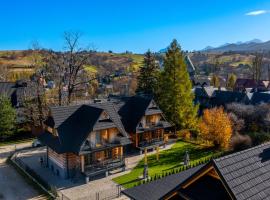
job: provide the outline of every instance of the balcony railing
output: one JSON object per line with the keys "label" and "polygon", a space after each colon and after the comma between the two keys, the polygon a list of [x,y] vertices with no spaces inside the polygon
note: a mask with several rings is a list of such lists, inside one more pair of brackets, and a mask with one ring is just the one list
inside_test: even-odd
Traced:
{"label": "balcony railing", "polygon": [[85,166],[85,174],[88,176],[93,176],[104,173],[108,171],[123,167],[125,166],[125,162],[123,157],[118,157],[120,158],[109,159],[102,161],[98,161],[92,164]]}
{"label": "balcony railing", "polygon": [[164,139],[162,138],[157,138],[153,139],[146,141],[139,142],[139,145],[137,145],[141,148],[149,146],[161,145],[164,144]]}
{"label": "balcony railing", "polygon": [[141,127],[139,127],[139,130],[149,130],[158,128],[162,128],[163,126],[163,125],[162,121],[160,121],[156,123],[146,123],[145,126]]}

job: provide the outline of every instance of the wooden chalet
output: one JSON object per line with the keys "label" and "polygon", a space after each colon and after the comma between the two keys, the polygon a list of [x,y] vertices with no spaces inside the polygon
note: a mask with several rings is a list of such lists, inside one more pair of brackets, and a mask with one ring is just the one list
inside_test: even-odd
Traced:
{"label": "wooden chalet", "polygon": [[189,200],[197,200],[236,199],[240,200],[251,199],[258,200],[269,199],[270,193],[270,142],[239,152],[216,159],[214,159],[208,163],[192,168],[176,174],[170,175],[161,179],[129,189],[123,191],[123,193],[131,199],[138,200],[157,200],[161,199],[174,200],[178,199]]}
{"label": "wooden chalet", "polygon": [[71,178],[80,175],[87,177],[87,180],[97,175],[103,174],[107,175],[109,171],[120,168],[125,169],[124,146],[130,143],[129,136],[122,125],[120,118],[113,104],[109,102],[104,103],[98,103],[83,105],[52,107],[50,109],[50,114],[45,123],[45,132],[38,137],[47,147],[47,166],[57,175],[64,178]]}
{"label": "wooden chalet", "polygon": [[26,92],[27,87],[27,83],[28,82],[24,81],[19,80],[21,81],[11,82],[0,82],[0,95],[4,95],[10,98],[11,103],[13,107],[17,108],[21,106],[23,102],[24,97]]}
{"label": "wooden chalet", "polygon": [[121,120],[126,131],[130,135],[132,142],[132,146],[140,150],[141,154],[144,149],[153,149],[158,146],[165,145],[169,133],[168,129],[173,126],[166,120],[164,115],[156,103],[151,95],[135,95],[137,96],[118,98],[110,97],[110,101],[114,103],[118,109],[118,113],[121,118]]}

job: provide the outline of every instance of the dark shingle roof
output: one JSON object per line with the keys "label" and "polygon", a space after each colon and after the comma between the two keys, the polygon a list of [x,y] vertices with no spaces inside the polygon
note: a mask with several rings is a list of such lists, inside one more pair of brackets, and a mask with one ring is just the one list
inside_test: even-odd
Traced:
{"label": "dark shingle roof", "polygon": [[256,200],[269,198],[270,194],[270,143],[266,143],[240,152],[225,156],[218,159],[214,159],[214,163],[228,186],[232,192],[235,197],[240,200],[249,199],[256,199]]}
{"label": "dark shingle roof", "polygon": [[254,92],[256,93],[253,93],[250,102],[251,100],[251,104],[255,104],[254,105],[262,103],[270,103],[270,93],[258,92]]}
{"label": "dark shingle roof", "polygon": [[230,91],[226,91],[216,90],[213,95],[212,97],[213,97],[211,101],[214,106],[223,106],[227,104],[235,102],[235,103],[238,102],[238,103],[243,102],[246,100],[247,96],[245,93],[241,92]]}
{"label": "dark shingle roof", "polygon": [[120,107],[118,112],[121,117],[121,119],[126,131],[129,132],[135,132],[136,130],[136,128],[141,119],[145,114],[145,112],[146,110],[153,98],[152,96],[143,96],[137,95],[129,98],[129,100],[121,107]]}
{"label": "dark shingle roof", "polygon": [[138,200],[157,200],[161,199],[167,194],[177,187],[182,183],[188,178],[195,173],[205,166],[206,165],[199,165],[199,166],[192,168],[176,174],[170,175],[161,179],[145,184],[128,189],[123,191],[124,194],[133,199]]}
{"label": "dark shingle roof", "polygon": [[12,82],[0,82],[0,94],[3,94],[9,97],[15,92],[16,88],[16,84]]}
{"label": "dark shingle roof", "polygon": [[[51,115],[44,123],[48,125],[57,129],[59,140],[60,147],[55,147],[56,142],[55,137],[47,136],[45,135],[50,134],[46,132],[42,134],[40,138],[42,142],[49,146],[59,153],[68,152],[79,153],[82,145],[91,131],[96,130],[115,127],[123,134],[123,136],[128,138],[129,136],[125,131],[122,125],[119,117],[113,104],[107,101],[106,103],[82,105],[65,106],[51,107]],[[104,110],[109,116],[111,120],[106,121],[98,121],[99,117]]]}
{"label": "dark shingle roof", "polygon": [[[194,196],[194,192],[196,192],[196,188],[180,189],[182,185],[191,180],[195,175],[199,175],[205,169],[210,166],[214,167],[218,173],[227,190],[232,197],[239,200],[251,199],[258,200],[269,199],[270,193],[270,142],[242,151],[225,156],[220,158],[214,159],[206,165],[202,165],[177,174],[172,175],[158,180],[123,191],[123,193],[130,197],[130,198],[144,200],[155,200],[164,198],[167,195],[179,189],[184,193],[188,193]],[[225,187],[224,190],[214,195],[224,195]]]}
{"label": "dark shingle roof", "polygon": [[60,142],[62,147],[64,151],[78,153],[82,144],[85,140],[90,132],[92,131],[95,124],[99,118],[103,110],[89,106],[85,105],[83,105],[79,108],[69,117],[57,128],[58,133]]}

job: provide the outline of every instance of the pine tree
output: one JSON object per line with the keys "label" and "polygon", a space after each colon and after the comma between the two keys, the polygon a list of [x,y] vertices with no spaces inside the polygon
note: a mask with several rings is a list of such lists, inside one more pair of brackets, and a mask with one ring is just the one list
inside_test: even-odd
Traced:
{"label": "pine tree", "polygon": [[154,54],[149,50],[145,53],[144,57],[143,66],[140,67],[140,69],[138,79],[138,84],[136,92],[138,93],[151,94],[155,94],[157,87],[159,71],[159,68],[156,62]]}
{"label": "pine tree", "polygon": [[192,84],[190,80],[186,65],[184,61],[184,56],[180,46],[175,39],[169,47],[164,60],[164,71],[161,73],[158,99],[160,107],[161,107],[167,117],[167,119],[175,124],[176,129],[185,128],[192,129],[196,128],[197,122],[197,113],[198,107],[193,104],[194,95],[192,92]]}
{"label": "pine tree", "polygon": [[15,127],[16,114],[15,110],[12,106],[9,98],[6,97],[1,95],[0,98],[0,138],[1,140],[4,139],[12,134]]}

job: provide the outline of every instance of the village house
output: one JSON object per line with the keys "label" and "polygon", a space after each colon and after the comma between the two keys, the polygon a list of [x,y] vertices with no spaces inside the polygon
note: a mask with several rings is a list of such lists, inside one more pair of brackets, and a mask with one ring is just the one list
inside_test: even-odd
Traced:
{"label": "village house", "polygon": [[124,157],[124,146],[130,143],[129,136],[122,125],[121,121],[112,103],[107,102],[105,103],[97,103],[86,105],[63,106],[50,108],[50,115],[45,122],[46,127],[44,133],[39,136],[39,138],[47,147],[47,166],[56,174],[63,178],[71,178],[79,174],[83,175],[90,178],[100,174],[108,174],[109,171],[114,169],[121,168],[124,170],[125,166]]}
{"label": "village house", "polygon": [[154,149],[158,146],[165,145],[166,141],[165,131],[172,125],[166,121],[162,112],[158,107],[152,97],[143,95],[138,95],[131,97],[110,97],[107,101],[89,104],[65,106],[51,107],[49,116],[45,122],[45,131],[39,137],[42,143],[47,146],[47,158],[46,162],[51,171],[63,178],[71,178],[75,176],[81,175],[85,176],[87,181],[93,177],[102,174],[108,175],[109,171],[116,169],[120,169],[125,170],[125,155],[131,148],[142,151],[145,149]]}
{"label": "village house", "polygon": [[151,95],[135,95],[137,96],[119,98],[111,96],[110,99],[118,109],[118,114],[120,115],[123,125],[130,136],[132,141],[132,147],[137,148],[141,154],[144,149],[154,149],[158,146],[165,145],[168,139],[169,130],[172,126],[165,118],[163,113],[156,103]]}
{"label": "village house", "polygon": [[9,98],[13,107],[16,108],[20,107],[22,105],[26,90],[27,86],[27,83],[28,82],[19,80],[15,82],[0,82],[0,94],[3,95],[4,95]]}
{"label": "village house", "polygon": [[250,79],[238,78],[235,83],[234,87],[234,91],[247,92],[249,92],[253,90],[258,91],[268,91],[269,89],[269,81],[265,80],[261,80],[257,81],[253,79]]}
{"label": "village house", "polygon": [[214,199],[234,199],[241,200],[248,199],[261,200],[269,198],[270,190],[270,184],[269,180],[270,176],[270,142],[239,152],[235,153],[219,158],[211,160],[209,163],[197,166],[176,174],[170,175],[158,180],[153,181],[130,189],[124,190],[123,193],[131,199],[136,200],[150,200],[163,199],[172,200],[181,199],[185,200]]}
{"label": "village house", "polygon": [[207,87],[195,87],[193,90],[195,97],[194,102],[200,106],[200,114],[204,109],[223,106],[224,107],[229,104],[232,103],[236,103],[256,105],[263,103],[270,103],[270,93],[269,91],[261,92],[249,92],[231,91],[227,90],[224,88],[215,88],[211,86]]}

